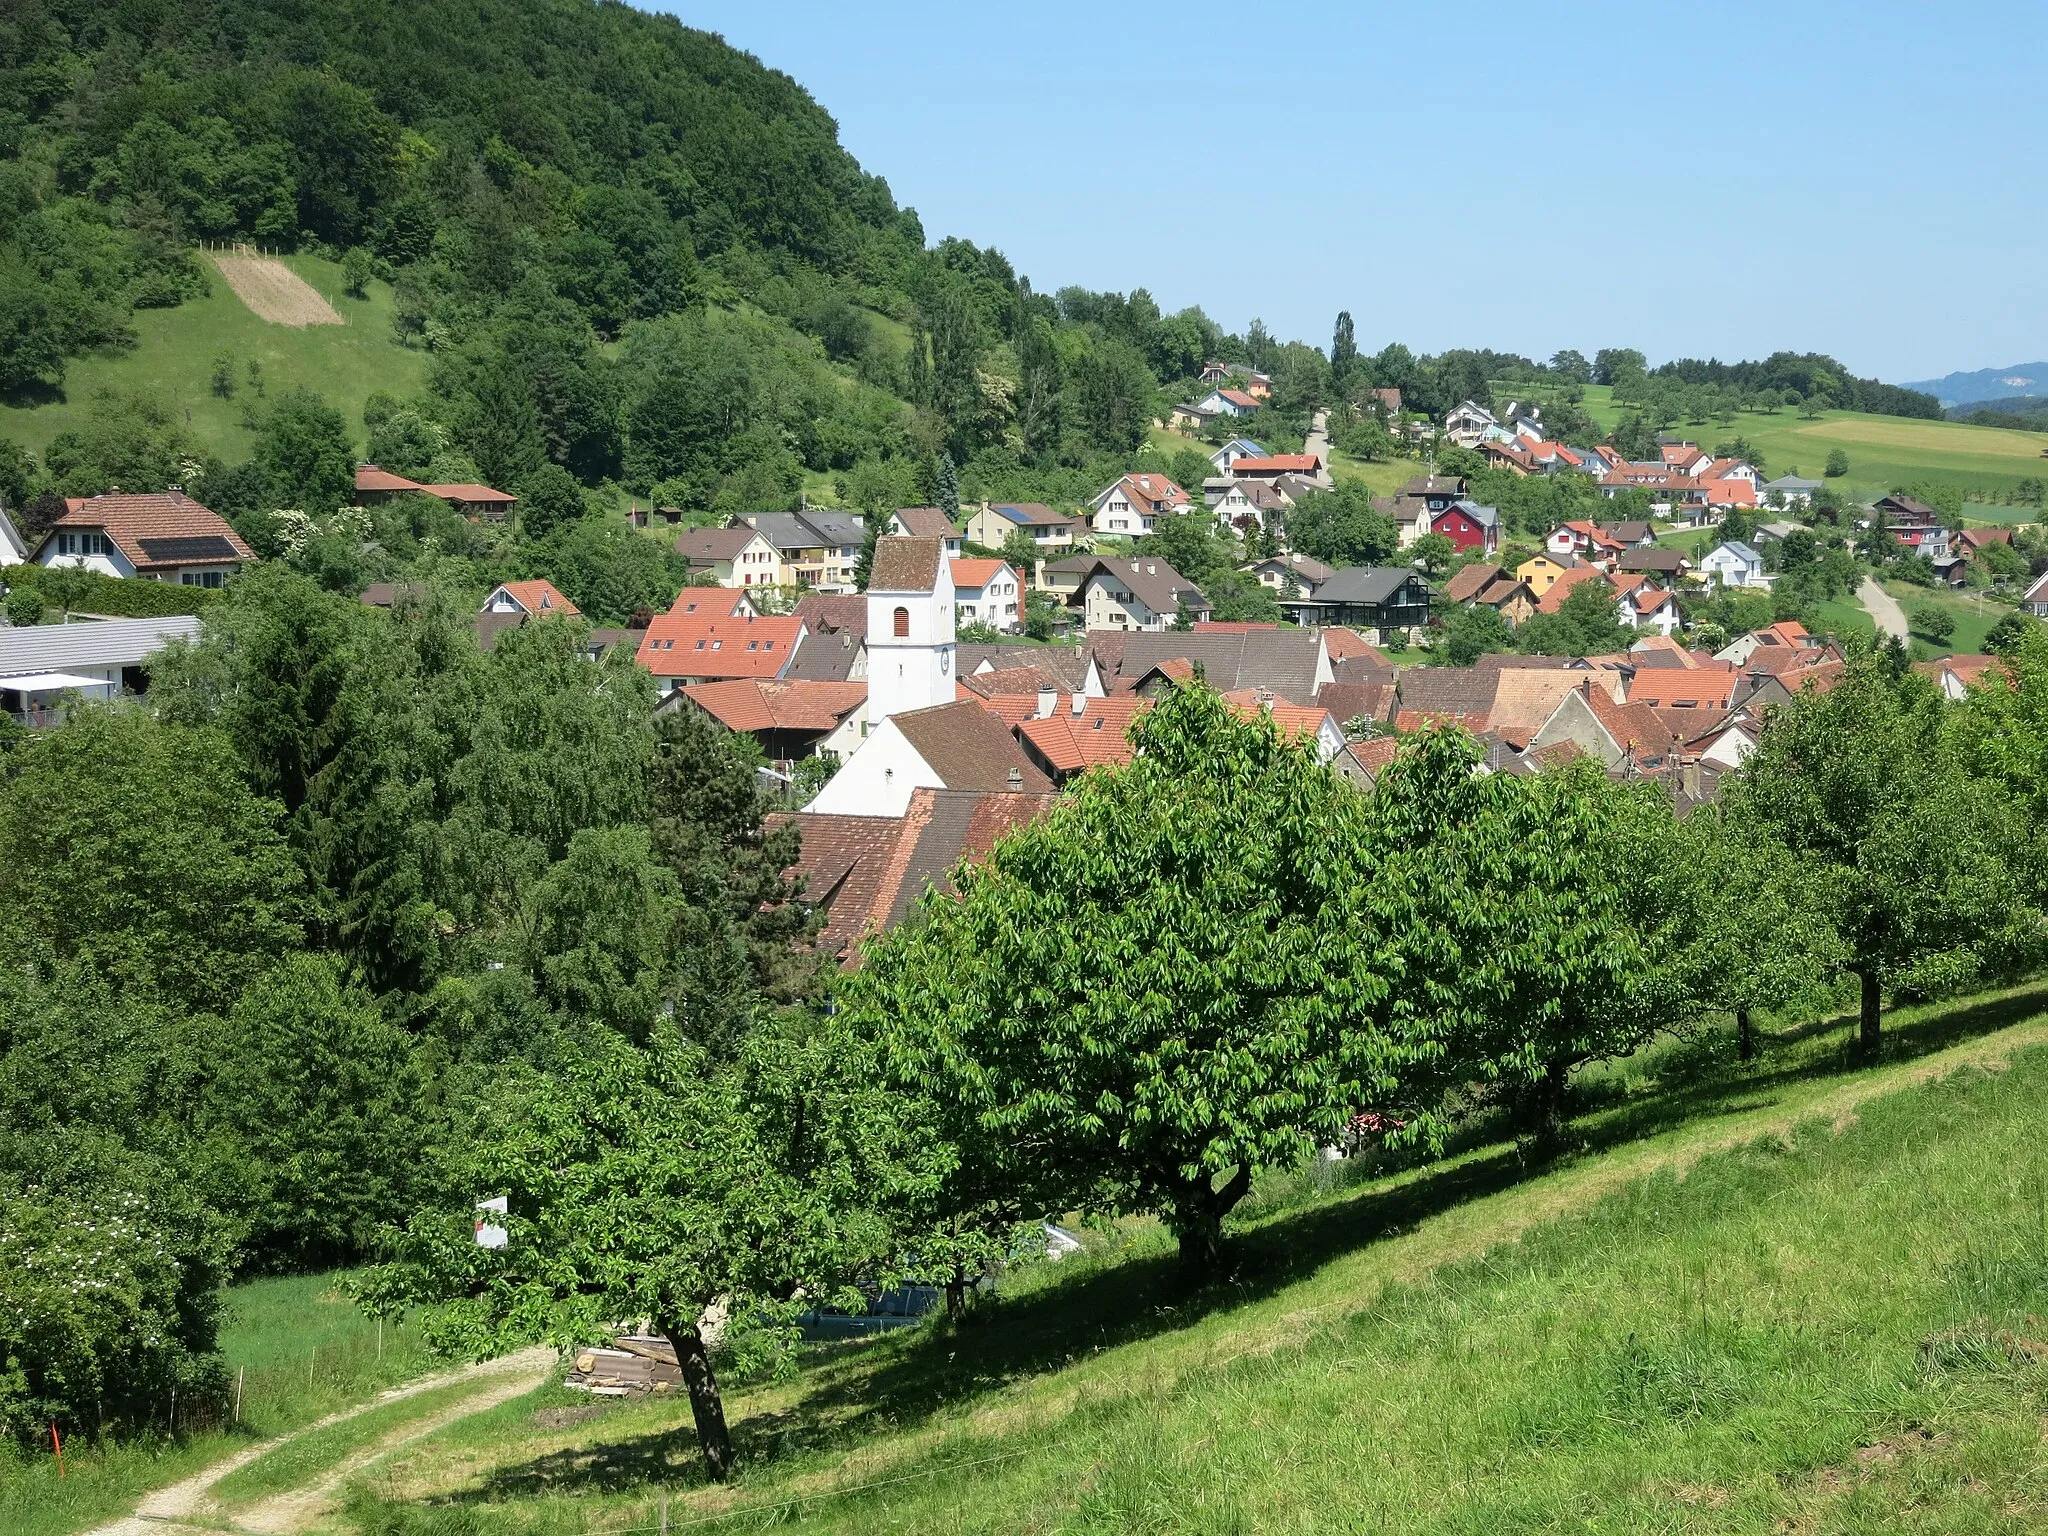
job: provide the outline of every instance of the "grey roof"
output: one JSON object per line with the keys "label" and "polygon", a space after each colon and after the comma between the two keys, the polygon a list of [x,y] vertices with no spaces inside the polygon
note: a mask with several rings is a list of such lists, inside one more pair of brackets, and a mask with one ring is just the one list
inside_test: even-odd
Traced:
{"label": "grey roof", "polygon": [[852,514],[810,509],[802,513],[771,512],[744,514],[743,520],[779,551],[809,547],[842,547],[858,545],[864,541],[865,531],[862,519]]}
{"label": "grey roof", "polygon": [[1311,588],[1326,580],[1333,574],[1334,568],[1310,556],[1296,552],[1287,552],[1268,557],[1253,564],[1248,569],[1256,571],[1272,568],[1284,575],[1291,574]]}
{"label": "grey roof", "polygon": [[1460,511],[1482,528],[1492,528],[1498,525],[1499,515],[1497,509],[1479,504],[1466,498],[1453,503],[1454,508]]}
{"label": "grey roof", "polygon": [[1319,603],[1375,605],[1387,602],[1416,573],[1411,567],[1354,567],[1336,571],[1316,589],[1314,600]]}
{"label": "grey roof", "polygon": [[1653,571],[1663,573],[1677,573],[1689,562],[1680,549],[1639,548],[1627,550],[1620,558],[1617,566],[1624,571]]}
{"label": "grey roof", "polygon": [[781,675],[786,681],[850,682],[854,667],[864,648],[864,625],[858,633],[850,628],[814,628],[808,633]]}
{"label": "grey roof", "polygon": [[743,524],[732,527],[715,529],[686,529],[674,540],[677,552],[687,557],[693,565],[705,565],[735,559],[753,538],[755,530]]}
{"label": "grey roof", "polygon": [[136,665],[163,648],[172,639],[196,639],[201,628],[198,617],[178,616],[163,618],[118,619],[51,625],[0,627],[0,675],[20,675],[93,666],[106,667]]}
{"label": "grey roof", "polygon": [[992,504],[989,510],[1020,526],[1053,526],[1080,522],[1079,518],[1059,512],[1044,504],[1030,503]]}
{"label": "grey roof", "polygon": [[1289,702],[1306,705],[1314,703],[1322,638],[1314,631],[1286,628],[1228,633],[1198,632],[1130,633],[1125,639],[1118,678],[1126,688],[1167,661],[1182,659],[1201,666],[1206,683],[1222,692],[1248,687],[1265,688]]}
{"label": "grey roof", "polygon": [[1760,562],[1762,558],[1757,551],[1748,544],[1741,541],[1725,541],[1712,552],[1717,553],[1721,550],[1727,550],[1746,563]]}
{"label": "grey roof", "polygon": [[1106,574],[1127,588],[1155,614],[1175,613],[1184,598],[1195,611],[1207,611],[1211,605],[1195,584],[1156,556],[1136,555],[1124,558],[1095,557],[1093,570],[1082,578],[1080,586],[1069,600],[1070,607],[1081,605],[1088,587],[1098,574]]}
{"label": "grey roof", "polygon": [[989,671],[1003,671],[1023,667],[1035,667],[1056,679],[1064,691],[1079,692],[1085,686],[1089,660],[1088,652],[1069,646],[1037,646],[967,643],[956,646],[956,677],[967,679],[977,675],[986,661]]}
{"label": "grey roof", "polygon": [[1823,489],[1823,481],[1807,479],[1791,474],[1787,474],[1764,483],[1762,489],[1767,492],[1775,490],[1783,492],[1794,491],[1814,492]]}

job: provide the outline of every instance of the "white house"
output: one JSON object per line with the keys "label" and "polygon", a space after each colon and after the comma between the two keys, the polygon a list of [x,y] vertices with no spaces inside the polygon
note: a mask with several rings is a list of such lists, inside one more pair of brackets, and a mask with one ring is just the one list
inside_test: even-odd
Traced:
{"label": "white house", "polygon": [[516,614],[531,618],[581,616],[577,607],[547,579],[502,583],[490,593],[479,611],[484,614],[507,615]]}
{"label": "white house", "polygon": [[1243,458],[1263,459],[1269,456],[1266,448],[1252,440],[1234,437],[1209,457],[1209,462],[1219,475],[1228,475],[1237,461]]}
{"label": "white house", "polygon": [[1617,606],[1617,621],[1627,628],[1652,631],[1667,636],[1673,635],[1682,623],[1682,616],[1675,598],[1668,592],[1650,588],[1640,588],[1623,596]]}
{"label": "white house", "polygon": [[1096,533],[1137,537],[1150,532],[1161,515],[1186,512],[1191,504],[1188,494],[1173,481],[1164,476],[1146,473],[1132,473],[1124,476],[1092,499],[1092,527]]}
{"label": "white house", "polygon": [[1053,788],[1049,779],[1027,758],[1007,723],[979,701],[969,700],[901,713],[871,725],[870,732],[806,809],[813,813],[898,818],[907,810],[917,788],[1045,793]]}
{"label": "white house", "polygon": [[145,663],[173,639],[196,640],[201,625],[197,617],[121,619],[53,625],[0,627],[0,708],[25,724],[56,724],[65,694],[92,699],[109,699],[146,689]]}
{"label": "white house", "polygon": [[37,548],[33,559],[45,566],[75,566],[113,577],[147,579],[216,588],[256,557],[229,524],[210,509],[176,491],[155,494],[110,493],[89,498],[67,498],[66,509]]}
{"label": "white house", "polygon": [[1001,560],[982,558],[958,558],[950,561],[954,581],[957,624],[984,624],[1004,632],[1015,632],[1022,628],[1022,580],[1015,568]]}
{"label": "white house", "polygon": [[785,565],[780,550],[754,528],[739,522],[727,528],[683,530],[674,542],[677,551],[688,559],[693,573],[711,575],[720,586],[734,589],[755,586],[795,586],[794,568]]}
{"label": "white house", "polygon": [[1197,409],[1215,416],[1240,417],[1257,413],[1262,403],[1248,393],[1231,387],[1215,389],[1195,403]]}
{"label": "white house", "polygon": [[1729,541],[1721,544],[1702,558],[1699,568],[1702,576],[1711,583],[1728,589],[1765,588],[1771,584],[1765,573],[1763,557],[1748,544],[1740,541]]}
{"label": "white house", "polygon": [[1767,504],[1789,508],[1809,506],[1814,497],[1823,487],[1823,482],[1788,474],[1762,484],[1760,489]]}
{"label": "white house", "polygon": [[1442,429],[1445,437],[1460,447],[1474,448],[1496,434],[1508,437],[1492,412],[1468,399],[1444,415]]}
{"label": "white house", "polygon": [[877,542],[867,593],[868,719],[871,730],[892,715],[952,702],[957,694],[955,589],[950,560],[939,538],[884,537]]}
{"label": "white house", "polygon": [[1163,631],[1175,622],[1184,605],[1196,621],[1207,618],[1212,606],[1195,585],[1163,561],[1151,556],[1133,556],[1125,558],[1099,558],[1067,603],[1082,610],[1085,630]]}
{"label": "white house", "polygon": [[947,555],[957,561],[962,555],[962,535],[943,508],[936,507],[901,508],[891,514],[885,531],[889,536],[906,537],[940,537],[944,543]]}
{"label": "white house", "polygon": [[0,566],[28,562],[31,550],[6,511],[4,505],[0,505]]}

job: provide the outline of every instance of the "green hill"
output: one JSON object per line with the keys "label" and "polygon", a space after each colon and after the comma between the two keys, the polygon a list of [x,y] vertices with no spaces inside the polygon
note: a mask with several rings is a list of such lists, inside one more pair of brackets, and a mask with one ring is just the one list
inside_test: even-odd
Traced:
{"label": "green hill", "polygon": [[[1839,449],[1849,458],[1849,472],[1836,482],[1845,495],[1859,498],[1883,494],[1896,486],[1918,482],[1958,487],[1972,500],[1987,501],[2016,490],[2022,480],[2048,478],[2048,460],[2041,435],[1953,422],[1827,410],[1810,419],[1790,407],[1775,414],[1742,412],[1731,422],[1680,423],[1671,430],[1695,438],[1708,448],[1739,436],[1764,456],[1771,478],[1795,469],[1809,478],[1820,478],[1830,454]],[[1585,387],[1583,408],[1602,428],[1614,428],[1628,413],[1605,385]]]}
{"label": "green hill", "polygon": [[827,1352],[797,1381],[736,1394],[734,1418],[753,1467],[743,1487],[689,1493],[690,1453],[666,1460],[659,1437],[688,1420],[682,1404],[622,1405],[593,1427],[540,1429],[523,1403],[402,1456],[380,1480],[393,1496],[376,1529],[408,1530],[406,1510],[470,1504],[486,1532],[653,1527],[664,1490],[676,1521],[724,1513],[814,1531],[1825,1530],[2016,1531],[2039,1527],[2038,1395],[2048,1383],[2047,1153],[2038,1134],[2038,1100],[2048,1085],[2048,1024],[2040,990],[1923,1012],[1901,1031],[1892,1065],[1844,1074],[1839,1033],[1810,1029],[1781,1036],[1758,1067],[1737,1067],[1713,1045],[1670,1047],[1607,1078],[1587,1127],[1593,1152],[1551,1168],[1523,1169],[1511,1148],[1480,1148],[1447,1166],[1331,1193],[1307,1175],[1263,1191],[1236,1282],[1196,1296],[1175,1291],[1159,1236],[1140,1226],[1096,1234],[1084,1259],[1027,1272],[968,1321]]}

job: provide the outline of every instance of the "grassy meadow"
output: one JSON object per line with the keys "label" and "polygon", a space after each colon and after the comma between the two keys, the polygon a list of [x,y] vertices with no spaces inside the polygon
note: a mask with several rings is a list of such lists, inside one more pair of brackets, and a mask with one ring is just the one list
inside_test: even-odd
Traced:
{"label": "grassy meadow", "polygon": [[[1967,493],[2009,490],[2024,478],[2048,478],[2048,435],[1974,426],[1961,423],[1880,416],[1830,410],[1809,421],[1790,408],[1773,415],[1741,412],[1732,423],[1681,423],[1673,429],[1710,447],[1739,435],[1765,456],[1769,478],[1795,470],[1818,479],[1830,453],[1839,447],[1849,457],[1849,472],[1837,483],[1845,496],[1861,499],[1883,494],[1895,485],[1922,482],[1959,486]],[[1615,425],[1626,412],[1606,386],[1587,386],[1582,406],[1603,427]],[[2036,521],[2039,509],[2004,508],[1993,502],[1975,516],[1994,522],[1993,510]]]}
{"label": "grassy meadow", "polygon": [[1581,1150],[1554,1162],[1527,1161],[1512,1143],[1473,1146],[1429,1169],[1386,1175],[1325,1165],[1263,1183],[1235,1228],[1236,1275],[1200,1293],[1178,1287],[1165,1235],[1143,1221],[1092,1229],[1086,1255],[1022,1272],[957,1328],[943,1323],[818,1354],[797,1379],[728,1393],[747,1473],[733,1489],[699,1488],[685,1405],[650,1399],[569,1426],[531,1411],[553,1388],[399,1450],[357,1499],[360,1531],[542,1535],[655,1529],[665,1504],[674,1529],[941,1532],[2004,1532],[2040,1529],[2048,1507],[2038,1469],[2048,1373],[2048,1146],[2038,1132],[2048,1077],[2048,987],[1895,1015],[1884,1065],[1852,1067],[1845,1019],[1782,1029],[1757,1063],[1737,1063],[1723,1033],[1677,1042],[1591,1075],[1582,1088]]}
{"label": "grassy meadow", "polygon": [[124,1446],[95,1447],[79,1439],[67,1446],[64,1478],[45,1454],[20,1457],[0,1449],[0,1530],[11,1536],[63,1536],[130,1509],[143,1493],[181,1479],[259,1439],[291,1430],[438,1368],[412,1326],[389,1322],[381,1329],[338,1293],[332,1275],[264,1279],[231,1288],[220,1342],[231,1373],[241,1374],[242,1426],[181,1424],[177,1438]]}
{"label": "grassy meadow", "polygon": [[[361,409],[368,394],[380,389],[401,396],[420,391],[428,355],[397,345],[392,333],[392,291],[387,284],[372,281],[364,300],[345,295],[339,263],[297,254],[281,259],[343,315],[345,324],[295,327],[265,322],[245,307],[203,255],[199,258],[211,281],[211,295],[172,308],[137,310],[131,318],[137,344],[120,352],[72,359],[60,400],[30,405],[0,405],[0,436],[16,440],[41,457],[53,437],[79,422],[99,390],[139,393],[168,407],[201,446],[231,463],[248,458],[254,435],[243,425],[245,408],[252,400],[246,369],[251,359],[260,363],[266,394],[302,385],[315,389],[340,411],[354,433],[362,434]],[[212,360],[224,350],[233,356],[238,388],[226,401],[211,392]]]}
{"label": "grassy meadow", "polygon": [[1974,593],[1943,588],[1929,588],[1887,579],[1882,584],[1908,613],[1909,622],[1918,611],[1933,608],[1947,611],[1955,620],[1955,632],[1945,645],[1937,645],[1915,633],[1911,643],[1915,659],[1927,659],[1952,654],[1982,654],[1985,637],[2000,619],[2014,611],[2012,604],[1993,601]]}

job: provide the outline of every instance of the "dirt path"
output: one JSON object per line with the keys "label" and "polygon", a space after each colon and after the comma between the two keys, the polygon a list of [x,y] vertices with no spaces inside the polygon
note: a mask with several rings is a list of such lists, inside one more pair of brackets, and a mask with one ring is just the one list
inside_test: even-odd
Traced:
{"label": "dirt path", "polygon": [[1857,595],[1875,622],[1881,635],[1896,637],[1903,641],[1909,636],[1908,620],[1900,604],[1871,577],[1865,576]]}
{"label": "dirt path", "polygon": [[193,1476],[143,1497],[132,1514],[94,1528],[84,1536],[182,1536],[186,1533],[219,1535],[219,1515],[211,1490],[227,1476],[286,1443],[394,1402],[469,1380],[482,1384],[479,1392],[423,1420],[410,1422],[356,1453],[308,1487],[265,1500],[234,1522],[238,1529],[274,1533],[293,1531],[329,1505],[347,1478],[396,1447],[534,1389],[556,1365],[557,1353],[550,1347],[536,1347],[515,1354],[422,1379],[326,1417],[291,1433],[244,1449]]}
{"label": "dirt path", "polygon": [[256,255],[252,250],[242,249],[230,252],[216,252],[212,259],[230,288],[251,312],[267,322],[300,328],[310,325],[340,325],[346,323],[322,295],[279,260]]}

